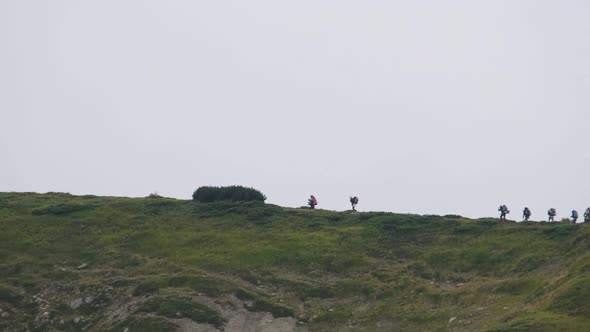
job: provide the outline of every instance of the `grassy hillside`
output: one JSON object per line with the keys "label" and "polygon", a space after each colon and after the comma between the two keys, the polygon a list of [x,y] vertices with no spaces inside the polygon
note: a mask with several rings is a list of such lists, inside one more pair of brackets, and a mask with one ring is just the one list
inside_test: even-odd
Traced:
{"label": "grassy hillside", "polygon": [[163,198],[127,198],[79,196],[64,194],[0,193],[0,331],[176,331],[257,330],[338,331],[590,331],[590,227],[586,225],[531,223],[499,223],[490,219],[471,220],[453,216],[423,216],[386,213],[356,213],[284,208],[260,203],[201,203]]}

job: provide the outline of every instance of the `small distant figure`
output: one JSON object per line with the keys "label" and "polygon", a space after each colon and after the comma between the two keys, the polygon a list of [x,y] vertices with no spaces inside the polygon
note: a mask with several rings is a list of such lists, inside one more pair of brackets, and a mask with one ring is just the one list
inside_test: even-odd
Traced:
{"label": "small distant figure", "polygon": [[548,214],[549,218],[548,221],[550,222],[554,222],[554,218],[556,215],[556,210],[555,208],[551,208],[548,210]]}
{"label": "small distant figure", "polygon": [[500,210],[500,221],[506,221],[506,215],[510,213],[506,205],[501,205],[498,210],[499,212]]}
{"label": "small distant figure", "polygon": [[530,215],[531,217],[531,212],[529,208],[527,207],[525,207],[523,211],[523,217],[524,221],[529,221]]}
{"label": "small distant figure", "polygon": [[311,195],[309,199],[308,200],[308,204],[310,208],[311,209],[315,209],[315,207],[318,203],[317,200],[314,195]]}
{"label": "small distant figure", "polygon": [[352,211],[355,212],[356,212],[356,209],[355,208],[359,201],[358,197],[356,196],[352,197],[350,197],[350,202],[352,206]]}
{"label": "small distant figure", "polygon": [[573,223],[575,224],[576,223],[578,218],[578,214],[577,210],[572,210],[571,214],[572,222]]}
{"label": "small distant figure", "polygon": [[584,214],[584,223],[589,223],[590,221],[590,207],[588,208],[587,208]]}

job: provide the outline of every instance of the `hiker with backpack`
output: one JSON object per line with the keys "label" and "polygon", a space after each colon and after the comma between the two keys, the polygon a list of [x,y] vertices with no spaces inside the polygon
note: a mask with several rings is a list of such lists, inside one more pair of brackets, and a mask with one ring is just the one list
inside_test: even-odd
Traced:
{"label": "hiker with backpack", "polygon": [[500,210],[500,221],[506,221],[506,215],[510,213],[506,205],[501,205],[498,210],[499,212]]}
{"label": "hiker with backpack", "polygon": [[556,215],[556,210],[555,208],[551,208],[548,210],[548,214],[549,218],[548,221],[550,222],[554,222],[554,218]]}
{"label": "hiker with backpack", "polygon": [[531,217],[531,212],[529,208],[527,207],[525,207],[523,211],[523,217],[524,221],[529,221],[530,215]]}
{"label": "hiker with backpack", "polygon": [[356,212],[356,209],[355,208],[358,203],[359,200],[357,196],[353,196],[355,197],[350,197],[350,202],[352,206],[352,211],[355,212]]}
{"label": "hiker with backpack", "polygon": [[578,218],[578,214],[577,210],[572,210],[571,216],[572,220],[572,223],[576,223]]}
{"label": "hiker with backpack", "polygon": [[584,214],[584,223],[589,223],[590,221],[590,207],[588,208],[587,208]]}
{"label": "hiker with backpack", "polygon": [[318,203],[317,200],[314,195],[310,195],[310,198],[308,200],[308,205],[310,208],[311,209],[315,209],[315,207]]}

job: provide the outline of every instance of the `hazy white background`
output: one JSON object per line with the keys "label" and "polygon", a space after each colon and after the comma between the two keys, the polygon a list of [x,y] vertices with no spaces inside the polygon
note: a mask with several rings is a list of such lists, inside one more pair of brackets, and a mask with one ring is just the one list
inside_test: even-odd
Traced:
{"label": "hazy white background", "polygon": [[569,216],[569,211],[590,206],[590,2],[585,0],[395,1],[145,1],[34,1],[2,0],[0,6],[0,191],[62,191],[80,194],[143,196],[155,191],[167,196],[189,198],[197,186],[240,184],[260,188],[269,198],[269,202],[286,206],[303,206],[309,194],[316,194],[320,208],[349,210],[348,195],[359,195],[359,209],[438,214],[455,213],[473,217],[495,215],[498,204],[508,204],[515,219],[527,204],[533,211],[533,219],[545,219],[548,207],[558,208],[558,218]]}

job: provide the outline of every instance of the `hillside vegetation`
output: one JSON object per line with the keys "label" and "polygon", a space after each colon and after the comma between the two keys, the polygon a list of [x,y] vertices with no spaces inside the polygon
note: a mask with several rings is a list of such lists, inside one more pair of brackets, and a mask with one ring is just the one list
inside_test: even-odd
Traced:
{"label": "hillside vegetation", "polygon": [[584,225],[533,223],[499,223],[492,219],[471,220],[455,216],[424,216],[374,212],[360,213],[284,208],[259,202],[223,202],[205,203],[164,198],[133,198],[74,196],[68,194],[0,193],[0,331],[328,331],[590,331],[590,226]]}

